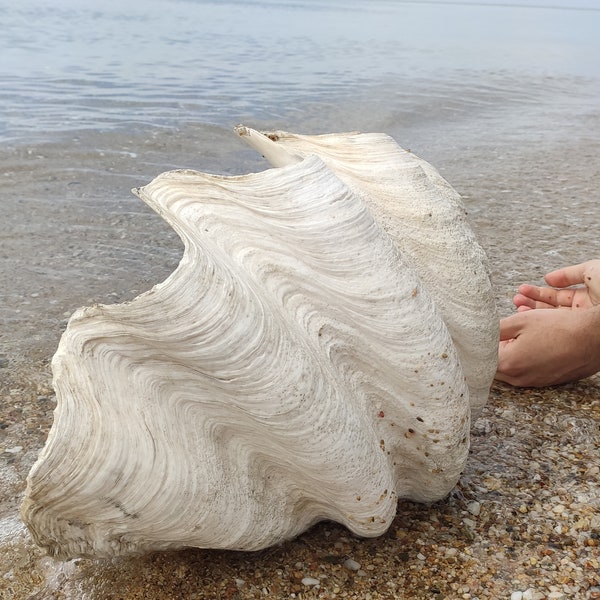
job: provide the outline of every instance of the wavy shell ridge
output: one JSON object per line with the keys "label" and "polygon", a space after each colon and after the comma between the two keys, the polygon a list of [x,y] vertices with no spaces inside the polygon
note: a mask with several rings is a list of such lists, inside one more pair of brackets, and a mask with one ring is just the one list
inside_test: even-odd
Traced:
{"label": "wavy shell ridge", "polygon": [[70,320],[52,363],[58,403],[54,423],[45,447],[30,474],[22,515],[37,542],[55,556],[106,556],[187,546],[256,550],[297,535],[319,520],[332,518],[362,536],[381,535],[393,521],[398,496],[426,502],[442,498],[453,487],[467,459],[471,406],[462,358],[439,305],[441,301],[424,283],[414,257],[407,258],[358,185],[350,184],[319,155],[307,155],[282,167],[240,177],[213,176],[187,170],[165,173],[135,192],[176,230],[184,242],[184,254],[178,267],[166,280],[128,303],[80,308]]}

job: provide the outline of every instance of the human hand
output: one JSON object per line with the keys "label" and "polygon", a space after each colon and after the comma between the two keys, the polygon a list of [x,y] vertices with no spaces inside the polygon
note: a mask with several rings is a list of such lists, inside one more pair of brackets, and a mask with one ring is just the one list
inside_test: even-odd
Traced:
{"label": "human hand", "polygon": [[592,375],[600,370],[600,305],[586,311],[580,310],[524,310],[501,320],[500,329],[499,359],[496,379],[515,386],[528,387],[540,387],[560,384],[581,379]]}
{"label": "human hand", "polygon": [[557,270],[547,274],[544,279],[551,287],[541,287],[525,284],[521,285],[518,289],[519,293],[512,299],[519,312],[540,308],[568,308],[579,309],[588,308],[600,304],[600,260],[591,260],[586,262]]}

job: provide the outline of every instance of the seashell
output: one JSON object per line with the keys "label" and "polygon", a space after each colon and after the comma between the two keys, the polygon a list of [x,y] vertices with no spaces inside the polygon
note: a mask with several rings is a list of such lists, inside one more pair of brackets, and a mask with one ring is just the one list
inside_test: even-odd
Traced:
{"label": "seashell", "polygon": [[490,383],[496,372],[498,332],[498,320],[494,296],[491,290],[487,258],[471,230],[461,198],[430,164],[398,146],[392,138],[384,134],[345,133],[310,136],[277,131],[260,134],[239,125],[235,130],[247,143],[259,151],[274,166],[282,166],[310,155],[317,154],[342,181],[363,198],[376,219],[392,239],[409,265],[414,269],[436,303],[452,337],[469,385],[471,405],[474,419],[479,415],[488,398]]}
{"label": "seashell", "polygon": [[[305,137],[277,132],[277,142],[242,126],[236,130],[279,167],[239,177],[225,177],[184,170],[165,173],[135,192],[177,231],[185,246],[179,267],[163,282],[128,303],[81,308],[72,316],[52,362],[57,400],[55,419],[46,444],[29,475],[21,515],[37,543],[57,557],[98,557],[186,547],[256,550],[296,536],[320,520],[335,520],[362,537],[384,534],[395,517],[398,497],[427,502],[443,498],[454,486],[467,460],[472,405],[477,411],[496,371],[497,323],[491,304],[491,289],[483,255],[466,224],[456,194],[426,163],[398,149],[388,137],[351,135]],[[427,207],[432,217],[418,206],[420,196]],[[434,236],[439,235],[444,251],[438,251]]]}

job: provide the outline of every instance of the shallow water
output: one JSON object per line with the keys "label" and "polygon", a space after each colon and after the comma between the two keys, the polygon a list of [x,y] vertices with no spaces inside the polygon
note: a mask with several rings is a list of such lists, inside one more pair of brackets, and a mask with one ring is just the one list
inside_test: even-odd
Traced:
{"label": "shallow water", "polygon": [[[429,96],[445,99],[445,85],[457,88],[465,79],[468,86],[462,95],[467,107],[485,101],[496,85],[505,87],[503,97],[529,95],[522,79],[598,78],[600,7],[597,2],[524,2],[517,5],[506,2],[426,2],[335,0],[240,1],[166,0],[120,2],[109,0],[84,5],[76,0],[62,0],[51,5],[39,0],[24,0],[18,3],[3,1],[0,46],[2,59],[0,105],[0,139],[46,138],[48,132],[86,128],[105,129],[117,127],[175,125],[190,121],[222,125],[244,118],[299,122],[307,105],[342,101],[371,92],[371,87],[387,83],[388,94],[376,93],[390,112],[399,105],[407,110]],[[318,122],[319,129],[330,123]]]}
{"label": "shallow water", "polygon": [[[231,128],[240,121],[255,127],[314,133],[350,130],[383,131],[433,164],[463,196],[476,232],[489,257],[501,314],[511,311],[510,297],[520,281],[540,281],[545,271],[598,255],[600,167],[600,9],[594,1],[481,2],[319,1],[208,2],[199,0],[105,1],[83,6],[77,0],[0,2],[0,207],[0,387],[3,391],[0,437],[0,544],[8,561],[1,565],[16,580],[29,577],[29,590],[58,588],[74,567],[58,566],[38,556],[16,516],[27,472],[43,442],[51,418],[52,398],[44,365],[53,354],[67,318],[81,304],[127,300],[166,277],[178,263],[182,248],[175,234],[129,191],[165,170],[182,167],[231,174],[265,169],[265,162],[238,142]],[[80,597],[85,591],[85,581],[72,586]]]}

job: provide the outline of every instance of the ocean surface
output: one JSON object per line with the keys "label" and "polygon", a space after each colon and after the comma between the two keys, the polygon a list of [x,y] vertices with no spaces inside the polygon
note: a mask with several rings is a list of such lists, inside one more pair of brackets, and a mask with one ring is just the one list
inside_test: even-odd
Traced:
{"label": "ocean surface", "polygon": [[[266,163],[236,139],[232,127],[241,122],[255,128],[317,133],[357,130],[383,132],[434,165],[463,196],[474,230],[488,255],[501,315],[511,312],[511,296],[521,281],[541,282],[544,272],[600,255],[600,0],[447,1],[357,0],[257,0],[251,1],[161,0],[53,0],[0,1],[0,384],[17,389],[15,378],[35,364],[48,364],[69,316],[80,305],[128,300],[166,277],[177,265],[183,248],[176,235],[129,191],[168,169],[185,167],[227,175],[266,169]],[[15,515],[25,476],[40,447],[38,438],[19,442],[2,436],[18,434],[10,427],[0,430],[0,448],[17,448],[8,471],[0,469],[4,492],[0,499],[0,543],[19,529]]]}
{"label": "ocean surface", "polygon": [[226,126],[243,118],[277,124],[306,125],[321,129],[362,125],[368,112],[370,124],[405,126],[451,119],[456,116],[541,101],[540,97],[551,96],[576,110],[593,106],[598,96],[584,100],[586,84],[600,77],[599,48],[600,2],[587,0],[452,2],[385,0],[276,0],[222,1],[190,0],[101,0],[84,4],[76,0],[0,2],[0,142],[43,140],[50,134],[68,131],[181,127],[187,123]]}

